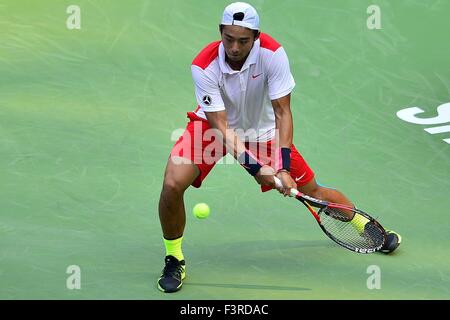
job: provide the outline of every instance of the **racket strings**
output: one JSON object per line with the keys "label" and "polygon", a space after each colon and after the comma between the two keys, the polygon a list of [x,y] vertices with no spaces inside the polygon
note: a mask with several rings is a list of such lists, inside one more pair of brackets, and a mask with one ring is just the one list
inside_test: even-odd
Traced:
{"label": "racket strings", "polygon": [[326,207],[319,211],[320,220],[322,225],[333,238],[338,241],[359,249],[368,249],[368,250],[377,248],[383,244],[385,238],[383,230],[377,226],[377,224],[358,213],[336,208]]}

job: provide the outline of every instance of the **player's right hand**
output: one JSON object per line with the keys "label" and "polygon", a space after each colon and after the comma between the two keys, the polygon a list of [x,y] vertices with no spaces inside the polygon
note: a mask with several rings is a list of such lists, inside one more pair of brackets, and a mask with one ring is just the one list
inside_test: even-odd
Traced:
{"label": "player's right hand", "polygon": [[273,168],[267,165],[263,165],[260,169],[254,178],[258,183],[259,184],[263,186],[267,186],[275,188],[275,183],[273,178],[276,172]]}

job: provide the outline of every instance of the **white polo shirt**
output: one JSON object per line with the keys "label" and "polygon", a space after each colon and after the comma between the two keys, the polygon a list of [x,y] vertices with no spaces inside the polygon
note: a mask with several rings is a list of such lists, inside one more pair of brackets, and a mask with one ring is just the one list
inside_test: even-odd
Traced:
{"label": "white polo shirt", "polygon": [[207,119],[204,112],[227,111],[228,127],[241,130],[236,130],[240,138],[244,141],[269,141],[275,136],[275,116],[271,101],[287,95],[294,89],[295,82],[291,73],[287,56],[283,48],[272,38],[266,34],[262,33],[255,42],[245,63],[240,71],[232,70],[225,61],[225,51],[221,41],[213,42],[203,49],[193,61],[191,67],[198,107],[195,113],[199,118]]}

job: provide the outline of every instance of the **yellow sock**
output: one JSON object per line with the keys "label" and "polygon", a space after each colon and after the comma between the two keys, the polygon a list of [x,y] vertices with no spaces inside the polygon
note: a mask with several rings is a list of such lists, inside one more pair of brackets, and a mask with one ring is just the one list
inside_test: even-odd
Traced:
{"label": "yellow sock", "polygon": [[366,225],[369,220],[363,216],[359,214],[355,214],[352,220],[350,221],[351,223],[359,233],[363,233],[365,225]]}
{"label": "yellow sock", "polygon": [[168,240],[164,238],[164,243],[166,250],[166,256],[171,255],[178,259],[180,261],[184,260],[184,256],[183,255],[181,246],[183,237],[182,237],[172,240]]}

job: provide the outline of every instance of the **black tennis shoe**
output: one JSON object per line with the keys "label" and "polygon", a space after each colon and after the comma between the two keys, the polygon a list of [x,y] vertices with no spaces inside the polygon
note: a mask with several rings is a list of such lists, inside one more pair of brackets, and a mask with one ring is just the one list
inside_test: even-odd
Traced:
{"label": "black tennis shoe", "polygon": [[175,292],[181,289],[182,285],[182,280],[186,277],[185,266],[185,260],[181,261],[170,255],[165,257],[165,266],[159,279],[158,280],[158,289],[166,293],[170,293]]}
{"label": "black tennis shoe", "polygon": [[393,231],[389,230],[386,230],[387,236],[386,242],[380,250],[380,252],[384,253],[385,254],[389,254],[395,250],[397,249],[401,242],[401,236],[397,233]]}

